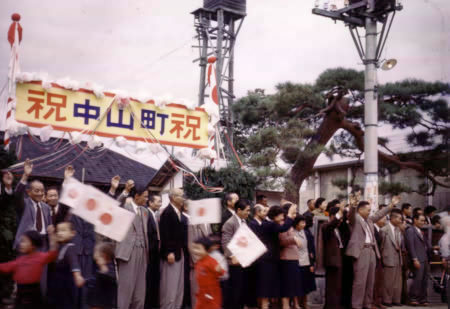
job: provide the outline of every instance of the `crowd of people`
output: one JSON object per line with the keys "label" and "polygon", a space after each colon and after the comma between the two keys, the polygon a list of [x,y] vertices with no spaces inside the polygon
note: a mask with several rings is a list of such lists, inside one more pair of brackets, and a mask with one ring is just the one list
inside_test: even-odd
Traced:
{"label": "crowd of people", "polygon": [[[120,176],[113,177],[107,194],[118,200],[123,208],[136,215],[124,240],[116,242],[95,233],[94,226],[72,213],[69,207],[59,202],[59,189],[53,186],[46,189],[40,180],[28,181],[33,169],[32,163],[27,160],[24,165],[24,172],[18,184],[13,188],[14,175],[5,171],[2,176],[1,203],[2,211],[15,212],[16,234],[10,241],[11,253],[6,261],[0,261],[0,274],[12,274],[13,281],[2,278],[2,283],[17,287],[15,302],[16,308],[71,308],[170,309],[193,308],[197,309],[282,308],[308,308],[308,294],[316,290],[315,265],[322,265],[325,270],[325,308],[382,308],[396,306],[404,303],[414,306],[428,306],[427,289],[431,251],[440,249],[443,265],[447,268],[450,257],[450,216],[436,220],[432,206],[426,207],[424,211],[405,203],[399,208],[400,199],[394,195],[389,205],[381,205],[376,213],[372,213],[369,202],[361,200],[358,194],[352,195],[347,205],[338,200],[327,201],[323,198],[308,201],[308,210],[300,216],[297,204],[284,200],[278,205],[268,205],[266,196],[257,196],[255,205],[250,201],[239,197],[237,193],[226,193],[223,201],[224,207],[220,224],[189,224],[188,203],[181,187],[169,191],[169,204],[162,207],[161,195],[153,194],[128,179],[123,190],[119,192]],[[242,225],[247,225],[266,247],[267,251],[248,267],[243,267],[227,246]],[[447,230],[440,242],[440,248],[432,248],[421,230],[424,225],[438,223]],[[74,171],[70,165],[65,171],[65,179],[73,177]],[[406,282],[409,277],[414,279],[408,292]],[[320,226],[314,234],[313,225]],[[9,242],[4,236],[2,242]]]}

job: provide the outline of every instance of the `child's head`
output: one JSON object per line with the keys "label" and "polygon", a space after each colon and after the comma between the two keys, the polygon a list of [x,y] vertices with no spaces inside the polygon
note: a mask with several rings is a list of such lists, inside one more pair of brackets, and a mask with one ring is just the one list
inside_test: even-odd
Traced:
{"label": "child's head", "polygon": [[205,256],[210,252],[213,245],[213,244],[210,238],[208,237],[201,237],[194,241],[193,248],[194,253],[200,257],[204,257]]}
{"label": "child's head", "polygon": [[33,252],[37,249],[42,246],[42,241],[41,236],[38,231],[33,230],[29,230],[24,233],[21,237],[19,245],[19,252],[23,254],[28,254]]}
{"label": "child's head", "polygon": [[94,251],[94,258],[98,266],[99,265],[105,265],[109,263],[113,260],[114,256],[114,245],[111,243],[105,242],[101,242],[96,245]]}
{"label": "child's head", "polygon": [[211,240],[212,244],[209,250],[208,250],[209,252],[220,249],[221,244],[221,238],[219,236],[215,235],[210,235],[208,238]]}
{"label": "child's head", "polygon": [[56,237],[58,242],[61,243],[66,243],[73,239],[76,234],[76,231],[75,231],[71,222],[62,222],[57,225],[56,230]]}

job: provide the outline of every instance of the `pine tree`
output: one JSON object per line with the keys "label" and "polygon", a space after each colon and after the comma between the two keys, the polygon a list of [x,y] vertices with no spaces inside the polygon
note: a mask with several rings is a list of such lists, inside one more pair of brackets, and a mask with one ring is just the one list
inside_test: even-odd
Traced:
{"label": "pine tree", "polygon": [[[360,156],[364,148],[363,116],[364,112],[364,72],[351,69],[337,68],[327,70],[320,74],[314,84],[299,84],[288,82],[277,84],[275,94],[267,95],[261,90],[249,91],[248,95],[238,100],[233,107],[236,121],[234,141],[239,153],[256,174],[259,180],[269,187],[277,184],[281,178],[284,182],[285,197],[298,201],[298,192],[303,181],[309,176],[318,157],[322,152],[327,155],[338,154],[352,156]],[[421,175],[431,181],[432,187],[423,194],[433,194],[436,186],[450,187],[448,180],[449,161],[448,157],[449,143],[449,106],[443,97],[450,92],[450,84],[439,82],[427,82],[413,79],[409,79],[398,82],[378,86],[379,100],[379,125],[389,124],[395,128],[413,128],[412,132],[406,138],[411,147],[422,146],[425,151],[415,152],[395,153],[388,148],[388,139],[379,138],[379,157],[382,170],[396,171],[406,168],[414,169]]]}

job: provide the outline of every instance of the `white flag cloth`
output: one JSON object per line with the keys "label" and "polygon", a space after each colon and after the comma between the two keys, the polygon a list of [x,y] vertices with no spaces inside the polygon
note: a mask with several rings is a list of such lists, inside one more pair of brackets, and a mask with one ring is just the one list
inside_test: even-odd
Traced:
{"label": "white flag cloth", "polygon": [[189,201],[188,205],[189,223],[191,225],[203,224],[220,223],[221,221],[221,200],[218,198],[211,198],[207,199]]}
{"label": "white flag cloth", "polygon": [[126,235],[133,221],[135,214],[120,207],[119,202],[92,186],[86,185],[72,178],[65,182],[62,192],[60,202],[73,208],[73,213],[95,226],[95,231],[98,233],[120,242]]}
{"label": "white flag cloth", "polygon": [[243,267],[247,267],[253,263],[257,259],[267,251],[267,249],[263,243],[259,239],[250,229],[246,224],[242,224],[233,236],[227,247],[236,258]]}

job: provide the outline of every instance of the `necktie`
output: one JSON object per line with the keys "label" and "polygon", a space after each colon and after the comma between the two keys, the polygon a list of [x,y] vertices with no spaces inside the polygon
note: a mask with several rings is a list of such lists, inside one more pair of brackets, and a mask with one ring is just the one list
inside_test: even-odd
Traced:
{"label": "necktie", "polygon": [[36,206],[37,210],[36,211],[36,230],[40,233],[41,233],[42,227],[42,213],[41,208],[39,203],[37,203]]}
{"label": "necktie", "polygon": [[51,209],[52,222],[54,226],[56,223],[56,214],[55,209],[53,206]]}

